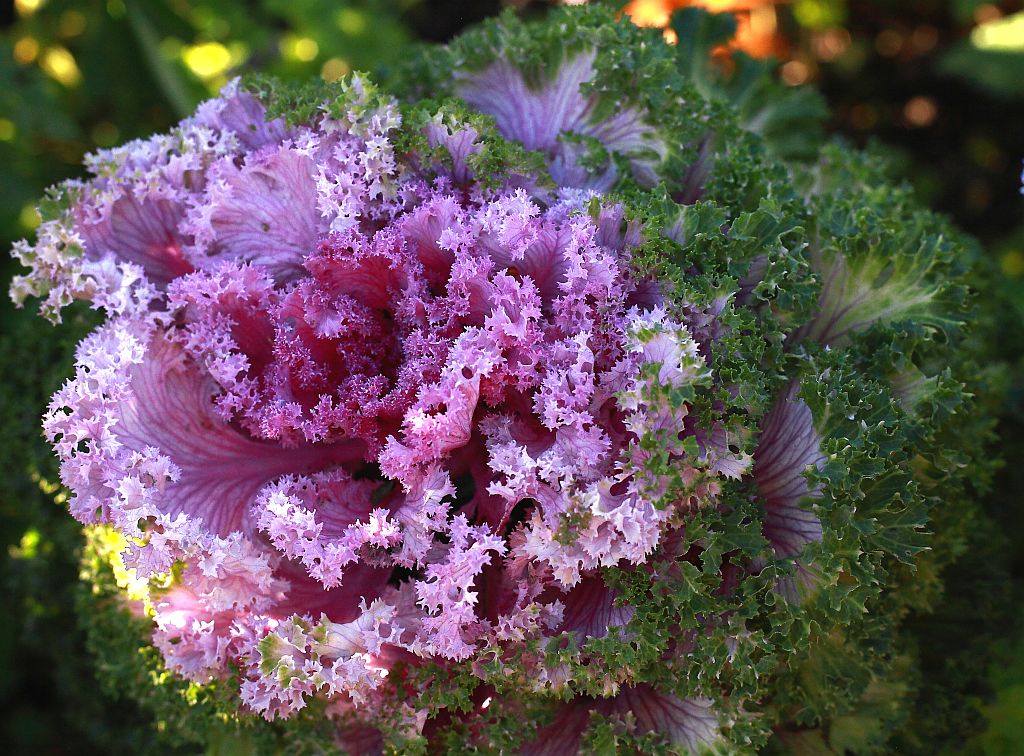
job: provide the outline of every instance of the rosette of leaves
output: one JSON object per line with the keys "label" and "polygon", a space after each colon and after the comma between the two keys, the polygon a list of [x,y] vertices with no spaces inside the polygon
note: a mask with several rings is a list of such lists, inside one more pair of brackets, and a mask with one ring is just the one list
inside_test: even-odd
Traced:
{"label": "rosette of leaves", "polygon": [[[91,646],[132,692],[206,742],[238,736],[254,750],[582,753],[746,751],[764,747],[866,751],[882,746],[904,719],[916,676],[900,622],[940,594],[939,573],[967,543],[972,496],[990,473],[980,449],[989,425],[971,401],[972,369],[960,355],[967,320],[961,243],[945,221],[916,207],[908,190],[887,185],[877,164],[839,145],[820,147],[806,94],[794,98],[752,74],[739,79],[703,61],[714,39],[683,15],[676,47],[599,9],[568,8],[530,25],[510,15],[414,58],[385,89],[358,75],[334,85],[288,86],[264,79],[233,83],[170,133],[92,155],[89,179],[56,186],[43,203],[37,240],[14,247],[29,272],[12,285],[16,300],[37,296],[51,320],[76,299],[105,311],[105,322],[78,345],[75,376],[54,396],[44,419],[74,515],[91,530],[87,572],[94,598],[129,593],[136,631],[115,631],[110,601],[95,604]],[[809,115],[804,133],[767,129],[797,111]],[[152,637],[140,646],[129,639],[144,625]]]}

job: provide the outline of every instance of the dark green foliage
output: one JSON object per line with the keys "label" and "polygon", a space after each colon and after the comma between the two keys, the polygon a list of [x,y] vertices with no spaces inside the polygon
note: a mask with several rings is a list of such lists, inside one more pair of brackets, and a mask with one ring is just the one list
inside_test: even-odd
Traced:
{"label": "dark green foliage", "polygon": [[4,482],[0,500],[0,524],[5,558],[0,564],[0,583],[5,597],[0,607],[0,694],[4,703],[0,737],[15,753],[37,749],[60,753],[70,740],[78,744],[79,752],[131,753],[148,735],[147,718],[127,703],[118,722],[105,714],[109,702],[94,695],[93,662],[77,629],[74,602],[82,539],[80,529],[53,498],[60,491],[54,459],[40,432],[39,417],[51,393],[58,388],[72,366],[73,346],[95,321],[91,313],[77,308],[59,333],[32,311],[18,316],[7,303],[0,310],[4,323],[0,349],[4,390],[0,394],[0,446],[4,451]]}
{"label": "dark green foliage", "polygon": [[680,70],[694,83],[705,97],[725,99],[735,107],[740,122],[744,127],[762,136],[770,152],[780,160],[802,162],[814,160],[824,135],[824,123],[827,112],[822,98],[812,89],[786,87],[773,76],[773,62],[757,60],[741,52],[734,53],[728,62],[716,61],[708,54],[715,46],[728,42],[735,34],[736,20],[731,14],[710,14],[698,8],[684,8],[673,15],[671,26],[678,39],[676,47]]}

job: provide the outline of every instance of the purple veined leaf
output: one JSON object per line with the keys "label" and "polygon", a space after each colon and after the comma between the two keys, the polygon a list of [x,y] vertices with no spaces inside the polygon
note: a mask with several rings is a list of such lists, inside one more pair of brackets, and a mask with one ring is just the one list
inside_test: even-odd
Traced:
{"label": "purple veined leaf", "polygon": [[656,183],[655,167],[664,149],[657,131],[646,123],[642,113],[629,107],[609,116],[598,108],[599,96],[584,93],[584,87],[594,76],[593,63],[595,55],[594,51],[581,51],[565,58],[549,79],[531,82],[512,62],[499,59],[480,71],[463,71],[456,75],[455,93],[472,106],[494,117],[502,134],[523,144],[527,149],[538,150],[546,156],[551,174],[557,185],[607,191],[617,179],[614,165],[593,176],[579,165],[586,147],[570,138],[576,136],[597,140],[607,150],[628,155],[635,178],[643,184]]}
{"label": "purple veined leaf", "polygon": [[562,705],[553,723],[539,731],[535,740],[522,751],[531,756],[555,756],[580,752],[582,738],[591,722],[592,712],[607,718],[631,717],[623,720],[632,724],[634,734],[655,733],[665,738],[671,746],[679,752],[696,754],[711,749],[719,739],[719,722],[709,701],[698,699],[681,699],[661,693],[645,684],[631,688],[625,688],[617,695],[609,699],[589,700],[585,699]]}
{"label": "purple veined leaf", "polygon": [[207,174],[206,196],[192,210],[187,226],[198,241],[191,257],[198,263],[207,266],[212,261],[237,260],[260,265],[278,280],[286,280],[301,275],[303,261],[314,251],[326,225],[319,217],[313,158],[294,149],[269,147],[247,156],[245,164],[238,168],[230,158],[219,161]]}
{"label": "purple veined leaf", "polygon": [[173,518],[181,514],[201,520],[212,533],[223,536],[237,530],[251,530],[247,509],[261,488],[279,475],[306,473],[363,456],[364,446],[358,442],[284,449],[251,437],[226,423],[213,409],[212,398],[216,390],[212,378],[188,359],[182,349],[153,331],[152,325],[139,321],[115,320],[103,326],[79,347],[77,376],[53,397],[45,423],[46,432],[62,460],[62,477],[75,492],[71,511],[84,522],[111,521],[134,532],[132,521],[158,514]]}
{"label": "purple veined leaf", "polygon": [[781,397],[765,418],[754,455],[753,476],[765,508],[763,531],[777,557],[795,559],[796,571],[793,576],[780,579],[775,589],[790,601],[799,601],[804,594],[815,585],[817,578],[813,567],[800,560],[800,555],[807,544],[821,541],[823,532],[820,520],[809,507],[810,502],[821,496],[820,485],[812,486],[804,475],[808,469],[822,466],[825,460],[820,448],[822,440],[815,429],[811,409],[798,397],[798,389],[794,385]]}

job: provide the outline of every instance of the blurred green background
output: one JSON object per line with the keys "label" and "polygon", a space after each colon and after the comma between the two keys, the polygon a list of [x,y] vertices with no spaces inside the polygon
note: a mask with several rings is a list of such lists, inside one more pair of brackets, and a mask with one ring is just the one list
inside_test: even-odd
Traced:
{"label": "blurred green background", "polygon": [[[912,182],[924,202],[948,214],[983,243],[976,284],[987,291],[980,313],[990,326],[988,342],[978,348],[996,366],[1003,391],[987,401],[1000,415],[1001,452],[1008,461],[987,504],[994,520],[992,552],[966,560],[962,574],[949,575],[948,604],[933,617],[911,619],[930,652],[932,690],[955,684],[963,711],[951,714],[985,725],[983,733],[949,743],[949,752],[1024,754],[1024,614],[1018,608],[1024,582],[1024,464],[1024,209],[1020,189],[1024,139],[1024,3],[969,0],[799,0],[789,2],[702,0],[713,8],[771,6],[773,49],[783,59],[780,74],[786,83],[818,85],[831,106],[830,130],[862,146],[872,142],[891,155],[897,174]],[[354,69],[386,71],[415,40],[444,41],[467,25],[500,11],[499,0],[205,0],[17,0],[0,6],[0,246],[7,248],[36,226],[34,203],[47,185],[80,173],[83,154],[167,128],[234,75],[258,69],[289,78],[337,78]],[[80,535],[63,508],[53,460],[37,428],[48,397],[70,371],[73,346],[95,319],[78,309],[56,330],[27,310],[17,311],[5,299],[0,305],[0,548],[0,745],[6,753],[169,753],[152,715],[104,688],[78,629],[75,609]],[[545,2],[518,2],[524,12],[543,13]],[[6,257],[1,264],[4,287],[16,268]]]}

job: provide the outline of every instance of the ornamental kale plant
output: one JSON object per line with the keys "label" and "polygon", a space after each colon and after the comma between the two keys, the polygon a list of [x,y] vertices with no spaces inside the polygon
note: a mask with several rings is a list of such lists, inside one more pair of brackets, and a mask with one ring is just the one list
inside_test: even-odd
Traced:
{"label": "ornamental kale plant", "polygon": [[960,347],[967,316],[960,241],[943,220],[916,207],[908,190],[887,185],[878,161],[818,140],[820,109],[813,97],[776,87],[745,59],[730,73],[710,65],[697,14],[679,17],[676,47],[599,9],[569,8],[531,25],[507,16],[440,48],[423,50],[382,89],[363,76],[297,87],[259,78],[235,82],[169,133],[91,155],[88,181],[69,181],[47,194],[36,241],[16,244],[14,255],[31,270],[12,285],[16,302],[35,296],[53,321],[76,299],[104,311],[107,320],[78,346],[74,376],[53,397],[42,425],[60,461],[71,513],[91,530],[147,618],[164,667],[212,698],[220,718],[312,735],[318,749],[573,752],[749,750],[766,744],[868,750],[886,741],[913,686],[913,652],[899,632],[907,613],[926,610],[941,590],[940,571],[964,548],[971,497],[989,475],[978,449],[988,429],[965,387],[974,374]]}

